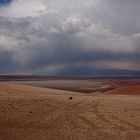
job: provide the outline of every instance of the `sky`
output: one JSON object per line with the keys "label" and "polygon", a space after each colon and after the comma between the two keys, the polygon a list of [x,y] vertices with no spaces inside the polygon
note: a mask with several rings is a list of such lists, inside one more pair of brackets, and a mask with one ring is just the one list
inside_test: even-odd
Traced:
{"label": "sky", "polygon": [[74,76],[83,75],[129,75],[140,76],[140,9],[140,0],[0,0],[0,74],[5,74],[50,75],[76,75]]}

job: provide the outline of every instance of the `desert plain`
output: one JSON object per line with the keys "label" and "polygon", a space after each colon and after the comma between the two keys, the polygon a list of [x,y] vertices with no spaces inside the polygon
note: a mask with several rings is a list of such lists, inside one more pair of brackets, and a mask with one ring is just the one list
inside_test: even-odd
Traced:
{"label": "desert plain", "polygon": [[95,78],[91,79],[85,78],[81,79],[65,78],[33,79],[25,79],[27,80],[21,78],[17,79],[6,79],[3,76],[0,80],[0,140],[139,140],[140,138],[140,79],[136,78]]}

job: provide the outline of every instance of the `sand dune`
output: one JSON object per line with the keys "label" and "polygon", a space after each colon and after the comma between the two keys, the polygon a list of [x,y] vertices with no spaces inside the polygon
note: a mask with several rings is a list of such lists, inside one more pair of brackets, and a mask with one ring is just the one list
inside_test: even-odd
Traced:
{"label": "sand dune", "polygon": [[[35,87],[22,85],[10,84],[0,84],[0,140],[139,140],[140,136],[140,96],[117,95],[101,94],[85,94],[74,92]],[[135,88],[137,92],[137,87],[135,87]],[[70,101],[70,96],[72,98]]]}

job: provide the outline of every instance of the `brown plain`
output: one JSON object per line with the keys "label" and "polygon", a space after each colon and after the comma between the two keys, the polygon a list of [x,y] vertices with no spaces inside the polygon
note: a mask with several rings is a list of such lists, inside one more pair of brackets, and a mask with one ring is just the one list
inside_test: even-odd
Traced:
{"label": "brown plain", "polygon": [[[10,82],[0,84],[0,140],[139,140],[140,138],[140,85],[139,80],[124,80],[126,81],[118,80],[106,80],[100,82],[105,82],[105,83],[114,87],[113,89],[108,88],[108,91],[104,90],[87,93],[71,91],[37,87],[27,85],[10,83]],[[90,89],[89,88],[86,83],[86,88]]]}

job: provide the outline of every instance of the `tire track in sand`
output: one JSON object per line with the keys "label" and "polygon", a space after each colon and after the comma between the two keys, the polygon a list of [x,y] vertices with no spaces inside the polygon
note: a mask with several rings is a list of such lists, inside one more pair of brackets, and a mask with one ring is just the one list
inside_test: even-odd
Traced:
{"label": "tire track in sand", "polygon": [[[132,123],[126,122],[124,121],[114,117],[109,117],[108,116],[108,120],[105,116],[106,115],[104,115],[99,112],[97,103],[95,103],[94,106],[93,105],[95,111],[94,112],[95,114],[98,118],[99,119],[103,122],[107,123],[112,126],[116,129],[122,131],[127,131],[128,126],[127,128],[128,124],[130,126],[135,130],[140,130],[140,128],[137,126],[130,124]],[[120,123],[120,125],[116,124],[118,123],[112,120],[118,120]],[[109,120],[109,118],[110,118],[112,119]]]}
{"label": "tire track in sand", "polygon": [[113,119],[118,121],[123,124],[128,126],[134,130],[136,131],[140,131],[140,127],[136,125],[130,123],[126,121],[125,121],[113,116],[114,117],[110,117]]}

